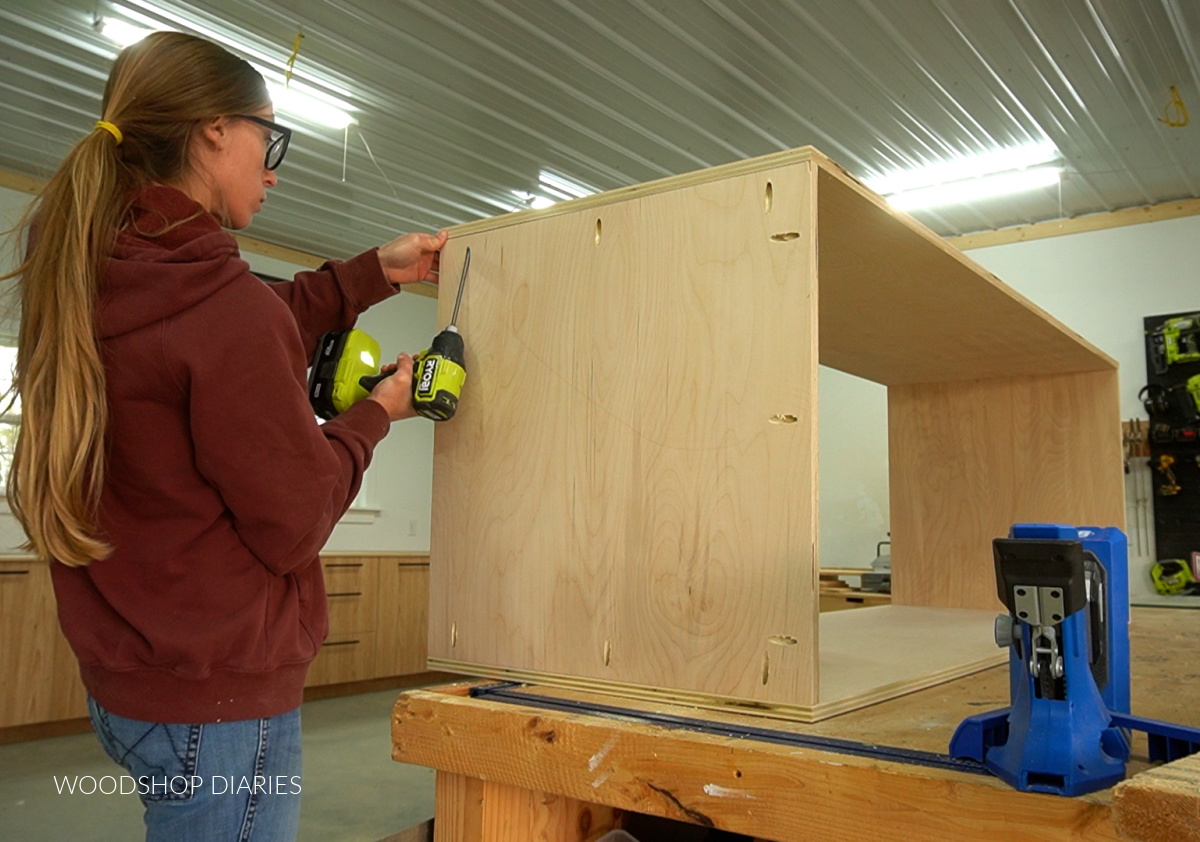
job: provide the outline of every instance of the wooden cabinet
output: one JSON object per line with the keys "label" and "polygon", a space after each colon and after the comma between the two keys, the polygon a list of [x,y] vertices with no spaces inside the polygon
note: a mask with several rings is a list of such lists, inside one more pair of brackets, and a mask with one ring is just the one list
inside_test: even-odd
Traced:
{"label": "wooden cabinet", "polygon": [[86,695],[80,679],[77,662],[59,628],[48,564],[34,560],[21,561],[0,561],[0,683],[5,688],[0,695],[0,728],[46,721],[86,716]]}
{"label": "wooden cabinet", "polygon": [[375,672],[376,676],[406,675],[426,671],[429,586],[428,556],[421,558],[383,558],[379,560],[379,601]]}
{"label": "wooden cabinet", "polygon": [[[322,556],[330,619],[330,634],[309,673],[305,686],[337,684],[425,672],[428,606],[428,556],[424,554],[371,554],[331,553]],[[49,566],[39,560],[11,558],[0,561],[0,703],[0,729],[86,717],[86,697],[75,658],[59,628]]]}
{"label": "wooden cabinet", "polygon": [[[804,148],[455,227],[441,256],[440,317],[448,322],[465,253],[472,250],[471,277],[461,321],[473,391],[451,423],[435,427],[429,648],[431,668],[744,711],[753,709],[810,722],[1005,661],[990,632],[998,603],[990,542],[1019,521],[1123,526],[1125,517],[1116,362],[860,184],[815,149]],[[819,614],[818,369],[822,365],[887,386],[893,605]]]}
{"label": "wooden cabinet", "polygon": [[384,554],[367,556],[347,553],[330,553],[322,556],[330,620],[329,634],[307,677],[306,687],[359,681],[421,672],[425,671],[428,603],[428,555]]}

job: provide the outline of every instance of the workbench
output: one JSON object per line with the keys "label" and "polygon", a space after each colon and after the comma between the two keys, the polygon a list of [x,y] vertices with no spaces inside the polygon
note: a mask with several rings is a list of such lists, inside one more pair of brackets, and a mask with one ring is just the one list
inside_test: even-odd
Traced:
{"label": "workbench", "polygon": [[[1075,799],[1017,792],[991,776],[676,728],[588,710],[593,704],[898,747],[909,750],[944,753],[955,727],[964,717],[1008,704],[1008,667],[999,667],[815,724],[805,725],[750,715],[701,711],[667,703],[639,702],[571,690],[523,687],[521,693],[569,700],[578,709],[562,712],[469,696],[470,682],[401,693],[392,724],[393,759],[437,769],[434,842],[590,842],[622,824],[628,811],[661,816],[779,842],[798,840],[1048,840],[1069,839],[1200,840],[1200,755],[1152,768],[1145,762],[1146,746],[1136,741],[1127,779],[1115,788]],[[1131,632],[1133,714],[1200,727],[1200,611],[1134,608]]]}

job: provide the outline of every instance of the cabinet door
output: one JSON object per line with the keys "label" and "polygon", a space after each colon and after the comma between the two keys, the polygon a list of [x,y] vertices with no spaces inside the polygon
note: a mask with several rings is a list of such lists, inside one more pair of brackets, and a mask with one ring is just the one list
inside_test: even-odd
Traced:
{"label": "cabinet door", "polygon": [[76,660],[58,626],[55,604],[48,565],[44,561],[0,562],[0,681],[6,690],[0,696],[0,727],[86,716],[86,702]]}
{"label": "cabinet door", "polygon": [[380,677],[426,672],[429,587],[429,561],[382,559],[380,566],[375,674]]}

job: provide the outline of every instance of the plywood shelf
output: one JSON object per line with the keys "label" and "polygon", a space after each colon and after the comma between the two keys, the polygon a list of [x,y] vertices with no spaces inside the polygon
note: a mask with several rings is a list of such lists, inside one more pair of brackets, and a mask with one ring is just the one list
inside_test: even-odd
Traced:
{"label": "plywood shelf", "polygon": [[[913,646],[941,656],[922,673],[949,677],[987,661],[957,630],[946,635],[935,609],[995,609],[989,542],[1014,522],[1030,520],[1124,525],[1116,363],[911,219],[896,213],[817,151],[806,148],[455,228],[442,257],[443,277],[457,279],[466,247],[472,248],[471,278],[457,325],[467,339],[469,381],[456,419],[436,428],[429,642],[432,665],[468,674],[512,675],[626,692],[662,693],[817,715],[838,685],[825,656],[843,632],[818,617],[817,365],[821,363],[888,386],[894,603],[925,609],[944,646]],[[879,686],[900,692],[913,677],[862,664],[858,696],[870,700]],[[448,279],[439,316],[448,322],[457,289]]]}

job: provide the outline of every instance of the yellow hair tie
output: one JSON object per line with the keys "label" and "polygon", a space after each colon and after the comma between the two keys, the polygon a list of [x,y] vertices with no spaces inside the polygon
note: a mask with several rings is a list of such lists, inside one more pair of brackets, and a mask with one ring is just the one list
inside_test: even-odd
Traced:
{"label": "yellow hair tie", "polygon": [[94,129],[102,129],[110,133],[115,138],[117,146],[121,144],[123,140],[123,135],[117,126],[110,122],[100,120],[95,124]]}

